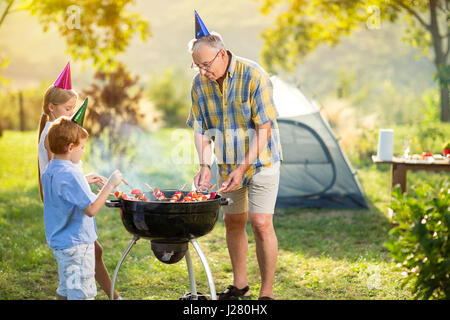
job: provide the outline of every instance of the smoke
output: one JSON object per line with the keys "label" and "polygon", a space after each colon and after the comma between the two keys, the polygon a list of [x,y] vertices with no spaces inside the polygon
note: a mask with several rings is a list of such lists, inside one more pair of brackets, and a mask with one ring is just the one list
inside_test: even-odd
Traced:
{"label": "smoke", "polygon": [[[162,129],[155,132],[148,132],[137,126],[128,125],[122,139],[111,139],[110,134],[106,131],[97,138],[89,138],[87,151],[83,160],[83,167],[86,172],[93,172],[108,178],[114,170],[119,169],[129,185],[120,184],[119,189],[128,193],[133,187],[148,191],[144,184],[164,189],[179,188],[186,183],[191,184],[198,168],[198,161],[194,146],[193,131],[185,129]],[[119,140],[118,145],[111,144],[112,140]]]}

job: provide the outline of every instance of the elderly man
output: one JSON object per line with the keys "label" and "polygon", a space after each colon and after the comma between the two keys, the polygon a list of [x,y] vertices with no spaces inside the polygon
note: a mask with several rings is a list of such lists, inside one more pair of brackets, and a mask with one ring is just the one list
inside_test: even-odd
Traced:
{"label": "elderly man", "polygon": [[226,49],[221,37],[215,33],[209,33],[196,12],[196,38],[190,41],[189,46],[193,61],[192,67],[199,70],[193,80],[191,92],[192,107],[186,124],[194,129],[195,143],[199,158],[200,168],[194,179],[195,186],[201,189],[208,186],[211,176],[212,140],[218,167],[218,181],[223,193],[234,201],[232,206],[223,207],[227,244],[233,271],[233,283],[223,292],[218,294],[218,299],[237,299],[250,297],[246,268],[246,259],[248,248],[246,225],[248,217],[255,237],[256,252],[261,278],[259,299],[273,299],[273,286],[278,248],[278,244],[273,225],[273,215],[278,190],[280,162],[282,158],[277,121],[277,113],[273,102],[271,82],[266,72],[256,63],[235,55]]}

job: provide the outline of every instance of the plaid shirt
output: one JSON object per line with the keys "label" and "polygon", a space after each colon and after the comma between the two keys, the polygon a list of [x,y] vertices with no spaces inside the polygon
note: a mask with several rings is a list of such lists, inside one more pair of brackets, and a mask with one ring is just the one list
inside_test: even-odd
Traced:
{"label": "plaid shirt", "polygon": [[257,63],[234,55],[230,51],[231,61],[224,80],[222,92],[217,81],[212,82],[199,74],[194,77],[191,91],[192,107],[186,124],[196,132],[210,137],[214,142],[214,150],[218,166],[218,173],[225,181],[228,176],[239,164],[244,162],[245,156],[248,152],[250,144],[256,135],[256,128],[270,121],[271,125],[271,135],[265,148],[260,152],[258,157],[243,177],[242,186],[246,185],[254,174],[264,167],[268,167],[282,159],[282,154],[277,121],[277,114],[272,95],[272,85],[268,75]]}

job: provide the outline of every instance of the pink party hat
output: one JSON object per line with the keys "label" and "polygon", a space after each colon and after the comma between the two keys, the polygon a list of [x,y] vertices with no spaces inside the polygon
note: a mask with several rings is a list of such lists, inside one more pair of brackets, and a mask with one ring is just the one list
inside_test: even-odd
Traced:
{"label": "pink party hat", "polygon": [[61,88],[61,89],[70,90],[72,89],[71,82],[70,63],[69,61],[66,66],[62,72],[54,83],[54,86]]}

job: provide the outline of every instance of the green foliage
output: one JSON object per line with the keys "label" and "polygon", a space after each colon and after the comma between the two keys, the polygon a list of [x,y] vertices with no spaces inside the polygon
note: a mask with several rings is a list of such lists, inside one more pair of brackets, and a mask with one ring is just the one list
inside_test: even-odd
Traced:
{"label": "green foliage", "polygon": [[[361,28],[376,30],[380,28],[385,21],[393,22],[402,16],[409,26],[405,29],[403,40],[415,47],[422,49],[424,54],[428,55],[428,50],[432,45],[430,29],[424,27],[417,17],[421,14],[428,15],[430,10],[429,3],[425,1],[404,2],[379,0],[365,1],[355,0],[319,1],[267,0],[262,0],[261,12],[266,15],[274,11],[280,11],[273,28],[266,29],[262,35],[265,43],[262,53],[264,63],[270,68],[281,67],[286,70],[292,70],[293,66],[321,44],[336,45],[342,38]],[[440,26],[443,31],[447,29],[445,10],[437,10],[437,18],[442,25]]]}
{"label": "green foliage", "polygon": [[418,299],[450,299],[450,241],[449,237],[450,227],[450,184],[448,180],[444,180],[436,187],[427,184],[414,189],[414,193],[411,197],[403,194],[398,186],[395,188],[391,207],[394,211],[393,222],[396,226],[390,231],[391,239],[386,244],[393,258],[405,268],[407,273],[404,283],[412,282],[414,295]]}
{"label": "green foliage", "polygon": [[416,153],[428,152],[437,153],[442,153],[442,146],[447,136],[450,129],[450,124],[444,124],[436,121],[434,122],[425,122],[418,126],[416,130],[416,137],[414,138],[417,142],[416,143]]}
{"label": "green foliage", "polygon": [[438,68],[438,72],[433,75],[435,81],[436,81],[443,87],[448,87],[450,83],[450,64],[444,65],[446,64],[440,64]]}
{"label": "green foliage", "polygon": [[150,35],[149,23],[141,18],[139,14],[129,12],[126,7],[135,2],[131,0],[123,0],[119,1],[107,0],[80,0],[75,2],[70,0],[31,0],[29,1],[19,1],[16,10],[27,10],[33,15],[37,16],[45,32],[51,27],[56,26],[58,31],[66,41],[67,49],[74,60],[83,60],[92,59],[97,70],[110,71],[116,69],[118,63],[115,57],[119,54],[124,52],[134,34],[139,34],[144,42]]}
{"label": "green foliage", "polygon": [[[10,61],[10,59],[6,57],[5,58],[3,54],[0,54],[0,73],[1,71],[1,70],[7,67]],[[4,85],[6,85],[9,81],[5,77],[1,76],[1,72],[0,74],[0,88]]]}
{"label": "green foliage", "polygon": [[421,106],[422,108],[421,97],[417,95],[411,94],[411,91],[407,89],[399,90],[393,86],[392,81],[387,80],[382,83],[382,91],[374,104],[376,108],[375,112],[376,112],[381,123],[388,125],[412,123],[420,121],[422,117]]}
{"label": "green foliage", "polygon": [[349,72],[345,69],[344,68],[340,68],[337,72],[337,84],[336,93],[338,98],[345,98],[349,97],[352,92],[352,88],[354,87],[356,80],[356,74],[353,70],[353,72]]}
{"label": "green foliage", "polygon": [[440,120],[439,95],[437,89],[433,89],[435,90],[428,90],[423,93],[421,101],[422,102],[421,113],[422,113],[424,122],[430,123],[433,122],[437,122]]}
{"label": "green foliage", "polygon": [[112,161],[110,162],[122,169],[121,165],[135,154],[138,147],[133,141],[133,133],[139,126],[144,116],[140,109],[140,101],[142,97],[143,89],[137,85],[138,80],[137,76],[133,77],[126,69],[121,63],[116,71],[109,73],[98,71],[94,77],[94,81],[89,89],[82,92],[89,97],[89,104],[86,117],[85,126],[90,133],[91,141],[94,145],[93,150],[98,153],[101,159],[111,159],[114,157],[120,160],[116,163]]}
{"label": "green foliage", "polygon": [[186,77],[184,72],[179,69],[172,68],[168,68],[162,76],[156,75],[152,76],[149,83],[148,96],[151,101],[157,110],[161,111],[163,115],[162,118],[167,127],[184,127],[187,119],[190,107],[190,89],[189,82]]}
{"label": "green foliage", "polygon": [[[361,28],[376,30],[381,28],[381,22],[387,21],[394,22],[400,17],[405,17],[409,24],[405,32],[404,39],[416,47],[420,47],[424,54],[428,55],[428,50],[432,48],[435,57],[433,61],[437,70],[435,77],[442,89],[441,94],[441,121],[450,122],[450,107],[448,101],[448,75],[449,66],[447,60],[449,53],[447,49],[450,45],[448,36],[450,29],[448,22],[449,15],[447,9],[436,7],[442,2],[436,1],[388,1],[382,0],[362,1],[358,0],[316,1],[270,0],[263,0],[262,13],[267,14],[285,4],[277,18],[274,26],[265,30],[262,35],[264,46],[262,50],[262,60],[266,68],[273,72],[280,68],[292,72],[297,64],[320,45],[324,44],[334,46],[344,37]],[[430,22],[422,20],[421,15],[428,15]]]}
{"label": "green foliage", "polygon": [[[407,27],[404,32],[403,40],[410,45],[421,50],[423,55],[430,57],[430,49],[432,46],[432,37],[430,32],[423,27],[418,19],[412,15],[406,15],[402,18],[406,21]],[[422,15],[424,15],[428,9],[428,1],[417,1],[414,5],[414,10]]]}
{"label": "green foliage", "polygon": [[97,136],[107,128],[111,130],[111,134],[117,137],[126,135],[126,125],[138,125],[144,116],[139,108],[139,104],[143,94],[143,88],[137,85],[139,77],[131,75],[126,69],[126,65],[120,64],[117,70],[111,73],[99,71],[94,75],[94,80],[90,88],[83,91],[83,94],[89,97],[89,105],[86,118],[87,122],[86,127],[90,129],[90,135]]}
{"label": "green foliage", "polygon": [[[436,89],[427,90],[421,96],[412,92],[398,92],[389,81],[384,84],[386,90],[381,91],[376,103],[371,105],[372,97],[366,97],[360,98],[361,92],[353,93],[351,89],[346,91],[351,93],[341,101],[347,101],[345,109],[349,115],[354,114],[356,118],[354,122],[348,121],[349,117],[340,117],[334,125],[337,129],[338,136],[342,138],[341,145],[354,166],[359,168],[372,164],[371,156],[377,153],[379,128],[394,128],[394,155],[403,155],[403,140],[411,140],[410,149],[410,154],[423,154],[421,152],[442,153],[442,147],[448,139],[448,132],[450,132],[450,124],[439,122],[439,94]],[[325,115],[331,106],[325,103]],[[345,135],[345,132],[355,133]]]}
{"label": "green foliage", "polygon": [[267,15],[281,5],[286,10],[277,16],[275,26],[264,31],[262,35],[265,42],[262,52],[263,64],[272,71],[279,67],[292,72],[294,66],[310,52],[314,50],[321,44],[336,45],[343,36],[347,36],[368,22],[373,15],[370,10],[369,6],[376,6],[382,10],[386,19],[393,20],[398,13],[391,7],[386,5],[384,1],[371,1],[370,4],[359,0],[319,1],[264,0],[260,11]]}
{"label": "green foliage", "polygon": [[[43,95],[49,85],[44,80],[40,85],[33,88],[25,89],[21,90],[24,115],[24,122],[25,130],[37,130],[42,112]],[[19,90],[0,91],[0,105],[5,107],[0,108],[0,126],[3,126],[4,130],[20,130],[20,115]]]}
{"label": "green foliage", "polygon": [[[397,125],[392,127],[394,131],[394,155],[403,155],[403,140],[411,140],[410,149],[410,154],[422,154],[422,152],[430,152],[434,154],[442,154],[442,148],[446,142],[446,138],[450,129],[450,124],[435,121],[433,122],[425,122],[418,125]],[[377,152],[379,129],[379,125],[372,128],[364,128],[361,134],[354,137],[346,152],[352,164],[358,168],[372,165],[371,155],[375,155]],[[380,167],[379,169],[384,170]]]}
{"label": "green foliage", "polygon": [[371,165],[372,161],[371,156],[376,154],[377,152],[378,139],[379,127],[368,129],[364,129],[358,139],[357,143],[354,143],[350,149],[346,153],[349,157],[352,164],[358,168],[365,166]]}

